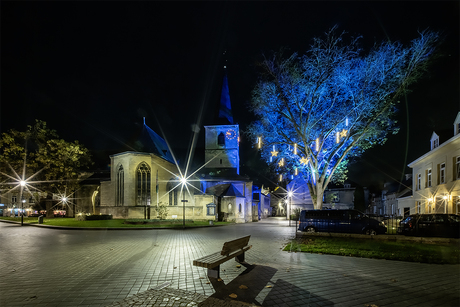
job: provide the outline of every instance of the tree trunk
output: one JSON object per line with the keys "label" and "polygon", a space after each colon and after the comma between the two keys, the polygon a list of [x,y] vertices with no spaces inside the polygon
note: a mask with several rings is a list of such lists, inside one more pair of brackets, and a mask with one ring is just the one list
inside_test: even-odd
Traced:
{"label": "tree trunk", "polygon": [[323,196],[324,192],[320,186],[318,185],[315,186],[316,192],[316,202],[314,204],[314,209],[316,210],[320,210],[322,209],[323,201]]}

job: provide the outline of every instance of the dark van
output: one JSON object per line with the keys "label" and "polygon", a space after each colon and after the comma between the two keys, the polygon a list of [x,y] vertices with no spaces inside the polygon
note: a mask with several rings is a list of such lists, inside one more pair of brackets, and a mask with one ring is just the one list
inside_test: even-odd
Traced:
{"label": "dark van", "polygon": [[303,210],[300,215],[299,222],[299,230],[309,232],[327,232],[350,233],[368,234],[371,235],[382,234],[386,233],[387,229],[384,224],[374,219],[370,218],[363,213],[357,210],[353,210]]}

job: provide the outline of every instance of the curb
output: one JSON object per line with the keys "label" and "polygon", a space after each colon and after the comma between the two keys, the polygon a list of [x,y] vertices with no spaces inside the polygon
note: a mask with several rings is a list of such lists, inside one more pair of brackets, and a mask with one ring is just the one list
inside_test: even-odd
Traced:
{"label": "curb", "polygon": [[[200,228],[217,227],[222,227],[228,225],[218,225],[206,226],[184,227],[186,228],[178,227],[170,227],[172,228],[164,227],[84,227],[62,226],[49,225],[39,224],[23,223],[23,226],[29,226],[47,228],[55,229],[78,230],[142,230],[167,229],[180,230]],[[5,220],[0,219],[0,222],[15,224],[20,224],[20,222]]]}

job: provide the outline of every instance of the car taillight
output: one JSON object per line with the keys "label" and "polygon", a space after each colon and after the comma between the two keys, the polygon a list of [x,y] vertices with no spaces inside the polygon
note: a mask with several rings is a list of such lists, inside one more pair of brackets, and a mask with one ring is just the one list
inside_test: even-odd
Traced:
{"label": "car taillight", "polygon": [[412,228],[412,223],[410,221],[408,224],[409,228]]}

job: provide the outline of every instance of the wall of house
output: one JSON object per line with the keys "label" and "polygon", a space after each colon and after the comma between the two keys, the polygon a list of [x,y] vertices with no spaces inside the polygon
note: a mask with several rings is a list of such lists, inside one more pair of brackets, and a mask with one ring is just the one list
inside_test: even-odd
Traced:
{"label": "wall of house", "polygon": [[[460,157],[460,134],[459,134],[429,152],[409,165],[412,169],[413,173],[413,187],[414,195],[411,207],[415,213],[419,204],[421,213],[451,213],[460,214],[460,204],[457,204],[457,200],[460,195],[460,176],[457,176],[457,161]],[[440,165],[445,162],[445,180],[441,183],[441,172]],[[431,168],[431,185],[429,178],[429,171]]]}

